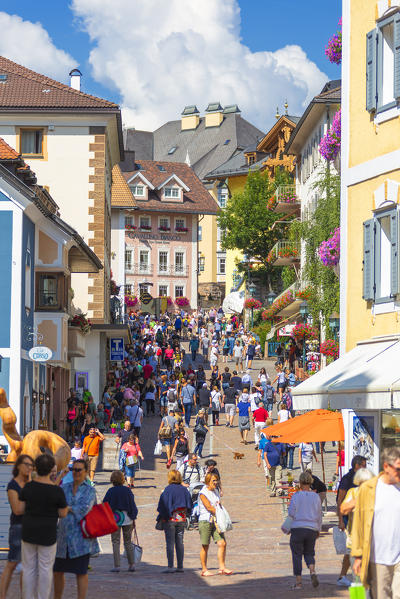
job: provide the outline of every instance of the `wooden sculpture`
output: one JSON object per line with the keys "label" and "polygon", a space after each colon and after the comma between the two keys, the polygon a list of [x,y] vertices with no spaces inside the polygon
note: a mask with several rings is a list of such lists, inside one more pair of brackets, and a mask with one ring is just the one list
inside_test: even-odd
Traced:
{"label": "wooden sculpture", "polygon": [[65,440],[53,432],[42,430],[35,430],[31,431],[22,439],[16,429],[16,415],[8,403],[7,396],[5,390],[0,387],[0,417],[2,421],[3,433],[9,444],[10,448],[10,452],[7,458],[7,462],[15,462],[17,458],[21,453],[26,454],[34,459],[44,452],[50,453],[54,456],[57,466],[58,472],[66,467],[70,461],[71,453],[70,448]]}

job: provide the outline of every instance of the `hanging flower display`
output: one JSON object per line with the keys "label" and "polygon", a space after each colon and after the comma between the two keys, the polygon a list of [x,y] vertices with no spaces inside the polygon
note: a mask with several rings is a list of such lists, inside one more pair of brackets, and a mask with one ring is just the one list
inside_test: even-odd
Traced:
{"label": "hanging flower display", "polygon": [[325,49],[325,54],[330,62],[338,65],[341,64],[342,56],[342,19],[340,19],[338,24],[339,30],[332,37],[328,42],[328,44]]}
{"label": "hanging flower display", "polygon": [[189,305],[189,300],[187,297],[183,296],[181,297],[177,297],[175,300],[175,304],[180,307],[183,307]]}
{"label": "hanging flower display", "polygon": [[136,230],[137,227],[135,225],[131,224],[125,224],[125,229],[128,230]]}
{"label": "hanging flower display", "polygon": [[294,247],[288,247],[284,249],[278,250],[278,257],[297,257],[299,253],[299,252],[298,248],[293,246]]}
{"label": "hanging flower display", "polygon": [[336,360],[338,358],[339,354],[339,345],[336,341],[331,339],[326,339],[320,346],[320,353],[328,357],[330,357]]}
{"label": "hanging flower display", "polygon": [[171,296],[167,296],[167,306],[171,306],[173,304],[173,300]]}
{"label": "hanging flower display", "polygon": [[311,325],[307,323],[299,323],[294,326],[292,333],[292,336],[296,338],[316,338],[318,335],[316,328]]}
{"label": "hanging flower display", "polygon": [[90,332],[92,323],[91,323],[90,319],[86,319],[86,314],[75,314],[71,321],[70,320],[70,325],[74,327],[79,327],[81,331],[85,334],[89,332]]}
{"label": "hanging flower display", "polygon": [[318,249],[318,254],[321,261],[324,265],[330,267],[335,266],[339,263],[340,257],[340,229],[338,226],[335,230],[332,236],[327,240],[321,243]]}
{"label": "hanging flower display", "polygon": [[335,115],[333,119],[332,124],[328,131],[322,138],[319,146],[319,150],[321,155],[325,160],[330,161],[334,160],[340,151],[341,143],[341,109]]}
{"label": "hanging flower display", "polygon": [[299,299],[307,300],[310,298],[312,289],[310,286],[308,286],[303,289],[299,291],[296,292],[296,298]]}
{"label": "hanging flower display", "polygon": [[262,307],[262,303],[258,300],[254,298],[251,297],[251,298],[246,299],[244,303],[244,307],[247,309],[259,309]]}
{"label": "hanging flower display", "polygon": [[134,307],[136,306],[138,302],[138,298],[136,296],[126,295],[125,296],[124,300],[126,307]]}

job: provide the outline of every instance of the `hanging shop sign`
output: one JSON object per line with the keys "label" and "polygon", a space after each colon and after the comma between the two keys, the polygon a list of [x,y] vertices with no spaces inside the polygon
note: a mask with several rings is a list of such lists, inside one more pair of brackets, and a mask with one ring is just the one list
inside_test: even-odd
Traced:
{"label": "hanging shop sign", "polygon": [[38,362],[45,362],[49,360],[51,360],[53,354],[51,349],[45,346],[37,346],[30,349],[28,354],[31,360]]}

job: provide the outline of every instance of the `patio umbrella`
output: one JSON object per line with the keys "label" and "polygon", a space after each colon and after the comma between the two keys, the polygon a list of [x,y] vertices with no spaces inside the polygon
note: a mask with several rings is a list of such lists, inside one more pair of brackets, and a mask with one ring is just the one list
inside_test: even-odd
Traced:
{"label": "patio umbrella", "polygon": [[[275,437],[272,441],[283,443],[317,442],[336,441],[343,441],[345,437],[343,421],[341,412],[333,412],[329,410],[318,409],[296,417],[284,422],[273,425],[262,430],[266,437]],[[324,482],[325,477],[323,453],[321,451],[321,458]]]}

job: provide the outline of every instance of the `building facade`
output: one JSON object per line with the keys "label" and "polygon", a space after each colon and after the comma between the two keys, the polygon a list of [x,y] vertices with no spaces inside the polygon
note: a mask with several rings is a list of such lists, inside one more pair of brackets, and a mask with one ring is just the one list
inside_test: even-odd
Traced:
{"label": "building facade", "polygon": [[[119,254],[119,260],[114,273],[117,286],[121,286],[125,295],[138,297],[147,290],[153,297],[167,296],[174,300],[179,297],[187,297],[191,308],[196,308],[198,301],[198,248],[199,216],[216,214],[218,208],[212,197],[190,167],[186,164],[162,162],[134,160],[133,153],[127,152],[127,159],[119,166],[125,183],[113,189],[113,256]],[[121,253],[123,247],[124,261]]]}

